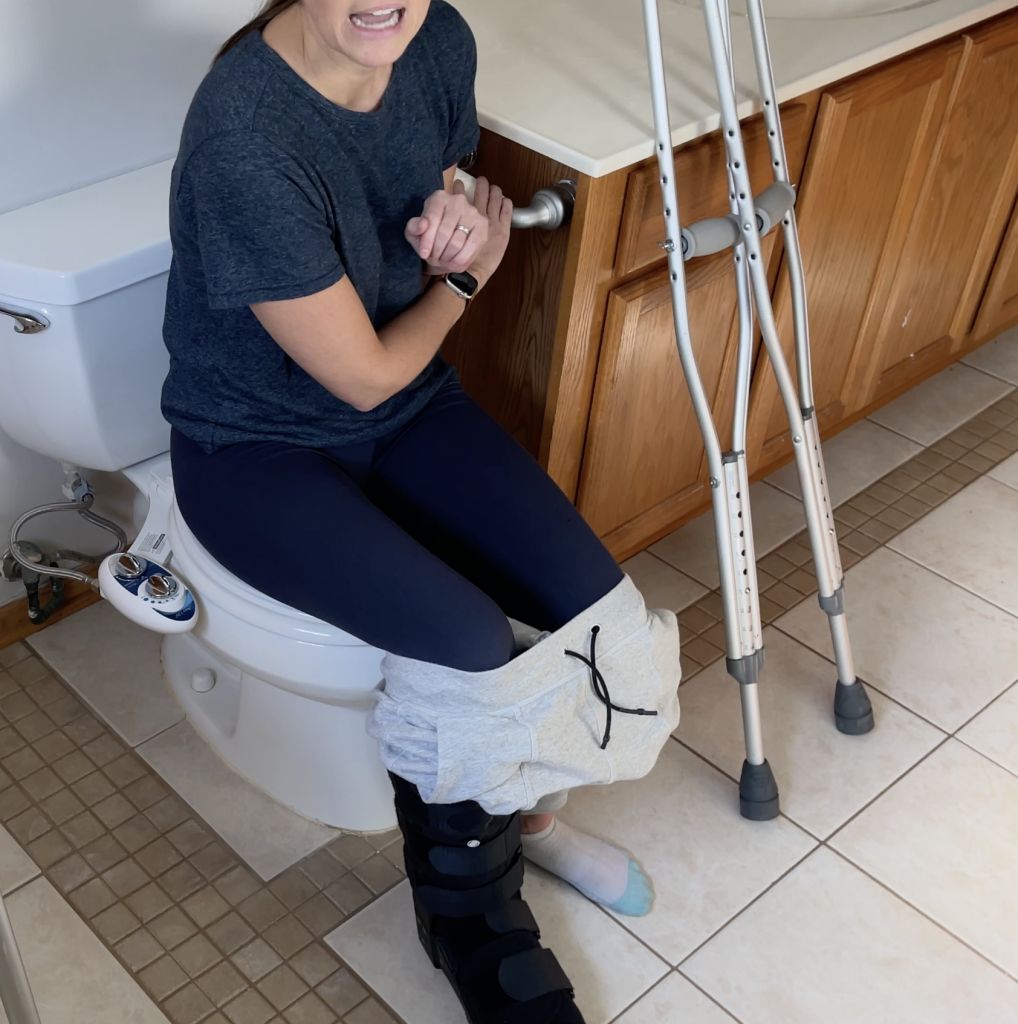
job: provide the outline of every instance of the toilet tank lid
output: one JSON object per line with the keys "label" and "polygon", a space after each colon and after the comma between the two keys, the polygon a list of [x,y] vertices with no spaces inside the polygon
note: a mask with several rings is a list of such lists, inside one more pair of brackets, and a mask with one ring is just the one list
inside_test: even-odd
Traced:
{"label": "toilet tank lid", "polygon": [[171,255],[168,224],[169,186],[173,160],[137,170],[0,215],[0,293],[13,300],[58,305],[74,305],[168,271]]}

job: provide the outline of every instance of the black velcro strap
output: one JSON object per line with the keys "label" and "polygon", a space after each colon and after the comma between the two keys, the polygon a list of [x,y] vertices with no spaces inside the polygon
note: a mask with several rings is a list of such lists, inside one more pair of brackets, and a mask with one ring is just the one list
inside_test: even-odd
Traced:
{"label": "black velcro strap", "polygon": [[527,903],[522,899],[511,899],[508,903],[486,913],[484,918],[493,931],[504,934],[514,931],[523,931],[532,933],[535,937],[540,938],[539,927]]}
{"label": "black velcro strap", "polygon": [[433,867],[443,874],[461,877],[478,876],[488,874],[511,863],[521,846],[520,831],[520,815],[514,815],[509,825],[499,835],[474,847],[466,846],[455,847],[442,845],[434,846],[428,853],[428,858]]}
{"label": "black velcro strap", "polygon": [[553,992],[565,990],[573,993],[572,985],[555,956],[549,949],[535,948],[508,957],[501,962],[498,971],[499,984],[506,994],[520,1002],[525,1002]]}
{"label": "black velcro strap", "polygon": [[416,887],[415,894],[429,911],[440,916],[457,917],[480,915],[495,910],[512,899],[522,886],[524,867],[521,855],[507,873],[487,885],[460,891],[433,886],[421,885]]}

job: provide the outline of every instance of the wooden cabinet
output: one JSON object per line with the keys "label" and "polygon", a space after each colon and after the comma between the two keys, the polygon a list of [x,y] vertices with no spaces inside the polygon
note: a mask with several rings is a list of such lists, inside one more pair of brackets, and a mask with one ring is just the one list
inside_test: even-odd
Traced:
{"label": "wooden cabinet", "polygon": [[1018,203],[1013,210],[1009,227],[999,251],[997,260],[987,288],[973,332],[973,343],[978,344],[993,338],[1002,331],[1018,322]]}
{"label": "wooden cabinet", "polygon": [[946,121],[915,206],[887,299],[883,302],[870,353],[857,346],[854,371],[849,373],[849,385],[868,405],[938,368],[962,346],[972,326],[1018,190],[1018,102],[999,101],[1011,94],[1018,79],[1018,19],[995,23],[965,36],[958,75]]}
{"label": "wooden cabinet", "polygon": [[[832,88],[822,96],[797,208],[808,298],[815,406],[822,431],[863,407],[867,399],[849,374],[860,358],[874,359],[873,339],[886,307],[891,283],[900,261],[924,180],[935,154],[963,46],[955,40]],[[769,361],[761,351],[751,409],[750,470],[774,463],[791,451],[787,420]],[[792,314],[787,272],[783,271],[775,294],[775,314],[787,358],[792,362]]]}
{"label": "wooden cabinet", "polygon": [[[791,180],[799,185],[797,208],[808,293],[815,405],[822,433],[828,436],[1018,320],[1018,9],[955,36],[782,105]],[[569,231],[515,233],[502,271],[472,306],[446,347],[471,393],[535,454],[620,560],[662,536],[710,504],[703,450],[675,347],[666,264],[659,243],[665,233],[655,159],[593,179],[486,132],[476,173],[487,173],[520,202],[559,176],[577,178],[577,202]],[[727,253],[686,264],[694,351],[724,444],[732,407],[736,337],[735,288]],[[716,133],[677,150],[677,182],[683,223],[728,212],[724,149]],[[754,477],[774,469],[791,455],[787,423],[767,356],[757,341],[747,454]],[[792,308],[778,234],[766,240],[778,330],[792,362]],[[753,118],[744,127],[750,169],[767,178],[768,158],[761,123]]]}

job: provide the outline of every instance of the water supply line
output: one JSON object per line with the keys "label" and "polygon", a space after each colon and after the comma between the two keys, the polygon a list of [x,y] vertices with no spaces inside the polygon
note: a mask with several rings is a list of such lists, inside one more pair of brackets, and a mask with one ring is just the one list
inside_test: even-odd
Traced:
{"label": "water supply line", "polygon": [[[20,567],[29,602],[29,618],[37,625],[50,616],[62,603],[63,581],[72,580],[83,583],[99,593],[99,580],[81,571],[84,564],[100,562],[110,554],[126,549],[128,541],[125,531],[116,523],[92,511],[95,498],[93,489],[78,467],[64,463],[64,483],[61,491],[70,500],[41,505],[27,511],[15,520],[9,533],[9,548],[2,554],[5,562],[9,559]],[[60,549],[48,560],[40,548],[30,542],[21,540],[19,536],[22,529],[28,522],[42,515],[54,512],[75,512],[84,520],[113,535],[117,542],[115,546],[99,555],[92,556],[70,549]],[[53,577],[53,599],[44,607],[39,605],[38,590],[41,577]],[[74,568],[61,567],[55,562],[74,559],[79,565]]]}

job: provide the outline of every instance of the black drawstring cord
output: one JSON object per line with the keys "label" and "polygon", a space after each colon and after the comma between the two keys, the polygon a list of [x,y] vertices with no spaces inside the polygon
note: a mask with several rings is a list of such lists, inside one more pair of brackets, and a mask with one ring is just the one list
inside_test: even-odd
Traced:
{"label": "black drawstring cord", "polygon": [[596,638],[600,630],[599,624],[591,627],[591,647],[589,660],[583,655],[567,649],[564,654],[580,659],[590,670],[592,687],[597,697],[606,707],[606,727],[600,749],[604,750],[607,746],[610,739],[611,722],[612,710],[627,714],[650,716],[657,716],[658,712],[640,708],[636,709],[630,709],[619,706],[613,703],[606,683],[602,674],[596,665]]}

